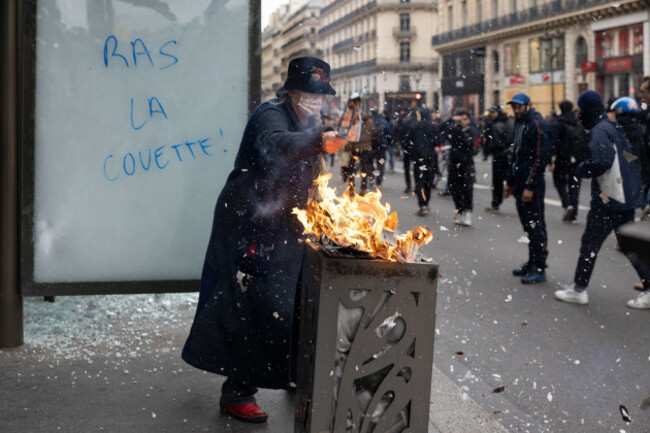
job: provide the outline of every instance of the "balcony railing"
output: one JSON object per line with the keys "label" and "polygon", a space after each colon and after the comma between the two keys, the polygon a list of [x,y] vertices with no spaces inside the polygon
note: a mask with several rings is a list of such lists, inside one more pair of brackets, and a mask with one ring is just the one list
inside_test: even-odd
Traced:
{"label": "balcony railing", "polygon": [[611,0],[555,0],[542,6],[529,8],[518,12],[505,15],[469,26],[439,34],[432,37],[432,45],[436,46],[466,38],[472,37],[507,28],[536,21],[543,17],[551,17],[555,15],[573,12],[587,8],[611,3]]}
{"label": "balcony railing", "polygon": [[372,30],[356,37],[352,37],[344,40],[333,45],[332,50],[334,52],[340,51],[348,48],[365,41],[376,38],[376,30]]}
{"label": "balcony railing", "polygon": [[362,14],[367,12],[377,6],[377,0],[373,0],[373,1],[365,5],[360,7],[349,14],[333,22],[328,25],[323,27],[319,30],[319,34],[322,35],[332,29],[337,27],[342,24]]}
{"label": "balcony railing", "polygon": [[352,71],[359,70],[366,68],[376,66],[377,62],[376,58],[371,60],[357,63],[336,69],[332,70],[331,73],[333,75],[340,74]]}
{"label": "balcony railing", "polygon": [[410,28],[394,27],[393,30],[393,35],[396,37],[404,38],[408,37],[412,37],[416,35],[416,31],[415,28],[411,27]]}

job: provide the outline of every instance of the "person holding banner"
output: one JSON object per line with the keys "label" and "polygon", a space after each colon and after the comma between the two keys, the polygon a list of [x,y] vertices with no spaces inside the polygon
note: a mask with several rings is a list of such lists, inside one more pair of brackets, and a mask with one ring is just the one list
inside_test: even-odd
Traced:
{"label": "person holding banner", "polygon": [[219,403],[223,412],[246,422],[259,423],[267,421],[268,414],[258,406],[255,397],[258,387],[287,389],[295,378],[292,366],[294,350],[293,344],[294,308],[302,263],[302,226],[291,212],[293,207],[305,207],[319,171],[323,153],[333,154],[346,143],[330,126],[319,125],[320,109],[326,95],[334,95],[335,91],[329,84],[330,66],[325,62],[312,56],[291,60],[282,97],[261,104],[253,112],[245,128],[234,166],[216,203],[212,230],[204,263],[197,309],[190,333],[182,353],[183,359],[193,367],[228,377],[223,384]]}

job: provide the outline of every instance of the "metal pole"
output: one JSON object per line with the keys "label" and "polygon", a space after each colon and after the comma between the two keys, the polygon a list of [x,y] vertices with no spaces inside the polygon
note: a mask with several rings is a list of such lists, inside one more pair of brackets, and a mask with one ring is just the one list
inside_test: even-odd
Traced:
{"label": "metal pole", "polygon": [[22,298],[19,287],[18,266],[18,235],[19,231],[18,214],[18,190],[19,112],[19,48],[18,21],[20,16],[18,12],[18,0],[5,0],[0,3],[0,56],[3,66],[0,70],[1,95],[0,162],[0,197],[1,201],[0,216],[0,347],[15,347],[23,344],[23,309]]}

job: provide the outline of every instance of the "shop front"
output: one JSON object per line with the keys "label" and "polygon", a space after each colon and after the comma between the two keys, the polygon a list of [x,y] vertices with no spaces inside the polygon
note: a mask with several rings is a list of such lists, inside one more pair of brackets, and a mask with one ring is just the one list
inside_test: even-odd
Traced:
{"label": "shop front", "polygon": [[443,56],[443,76],[442,80],[443,106],[444,115],[450,115],[454,110],[461,109],[468,110],[477,120],[485,109],[484,93],[485,89],[485,48],[477,48]]}
{"label": "shop front", "polygon": [[384,109],[388,110],[391,113],[396,113],[403,109],[409,110],[416,107],[426,106],[426,95],[424,91],[417,92],[385,92],[385,103]]}
{"label": "shop front", "polygon": [[642,22],[629,25],[595,31],[596,53],[596,89],[603,97],[605,101],[625,96],[635,97],[636,90],[640,86],[643,76],[643,33],[644,29]]}

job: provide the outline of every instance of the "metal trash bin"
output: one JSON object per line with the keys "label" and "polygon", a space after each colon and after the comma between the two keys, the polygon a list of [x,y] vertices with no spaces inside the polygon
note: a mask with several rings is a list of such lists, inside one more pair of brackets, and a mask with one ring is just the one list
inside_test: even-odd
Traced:
{"label": "metal trash bin", "polygon": [[323,252],[322,247],[306,242],[300,303],[301,311],[297,365],[297,381],[295,433],[355,432],[364,433],[420,433],[428,431],[435,323],[436,294],[438,266],[430,263],[396,263],[373,259],[332,257]]}

